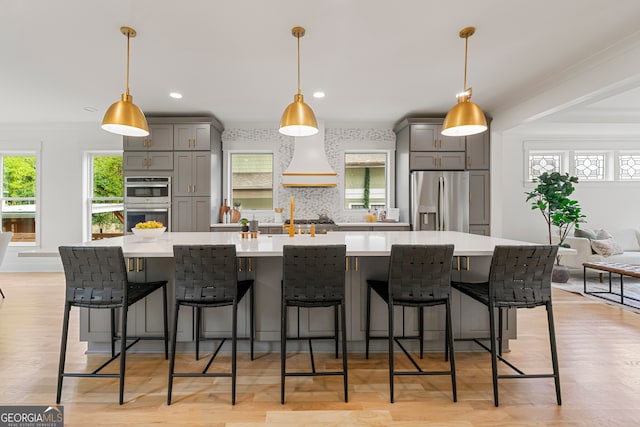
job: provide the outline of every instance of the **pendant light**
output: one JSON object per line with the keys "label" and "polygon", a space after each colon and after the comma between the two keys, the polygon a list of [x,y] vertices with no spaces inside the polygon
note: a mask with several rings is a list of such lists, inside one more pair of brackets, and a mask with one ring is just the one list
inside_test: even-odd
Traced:
{"label": "pendant light", "polygon": [[459,33],[460,38],[465,38],[464,84],[464,91],[457,95],[458,103],[449,111],[444,120],[441,133],[446,136],[464,136],[477,134],[487,130],[487,124],[485,116],[481,108],[470,100],[472,95],[472,88],[467,88],[466,84],[467,68],[468,38],[476,32],[474,27],[463,28]]}
{"label": "pendant light", "polygon": [[298,46],[298,91],[294,98],[294,102],[287,106],[282,116],[280,124],[279,132],[285,135],[292,136],[310,136],[318,133],[318,127],[316,119],[312,109],[304,102],[304,98],[301,92],[300,77],[300,38],[304,36],[306,30],[302,27],[294,27],[292,30],[292,35],[297,38]]}
{"label": "pendant light", "polygon": [[121,100],[111,105],[105,114],[102,123],[102,129],[120,135],[141,137],[149,135],[149,130],[146,118],[141,110],[132,101],[132,97],[129,91],[129,67],[130,45],[130,38],[136,37],[137,34],[135,30],[129,27],[124,26],[119,29],[127,38],[126,86],[126,92],[121,96]]}

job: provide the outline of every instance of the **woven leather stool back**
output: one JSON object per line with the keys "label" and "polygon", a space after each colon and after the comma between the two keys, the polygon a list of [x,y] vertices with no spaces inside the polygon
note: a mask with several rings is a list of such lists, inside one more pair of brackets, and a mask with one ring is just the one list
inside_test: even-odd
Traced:
{"label": "woven leather stool back", "polygon": [[345,273],[346,245],[303,246],[285,245],[283,249],[283,295],[286,302],[308,302],[339,301],[345,298]]}
{"label": "woven leather stool back", "polygon": [[66,283],[66,300],[77,306],[87,307],[99,305],[103,307],[117,307],[123,305],[127,283],[127,272],[121,247],[79,247],[61,246],[59,250],[64,268]]}
{"label": "woven leather stool back", "polygon": [[174,249],[175,277],[175,292],[177,300],[186,302],[227,303],[232,302],[237,296],[237,265],[235,245],[194,245],[184,246],[176,245]]}
{"label": "woven leather stool back", "polygon": [[448,299],[450,292],[451,270],[454,245],[392,245],[389,270],[389,284],[392,292],[393,300],[405,302],[409,304],[412,302],[417,303],[427,301]]}
{"label": "woven leather stool back", "polygon": [[551,300],[551,274],[559,246],[551,245],[538,245],[536,246],[496,246],[492,260],[489,278],[489,298],[496,306],[531,307],[542,305]]}

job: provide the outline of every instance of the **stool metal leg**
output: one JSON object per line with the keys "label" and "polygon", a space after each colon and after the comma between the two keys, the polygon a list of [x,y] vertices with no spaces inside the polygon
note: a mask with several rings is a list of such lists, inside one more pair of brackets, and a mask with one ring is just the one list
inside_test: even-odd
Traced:
{"label": "stool metal leg", "polygon": [[390,395],[390,402],[394,404],[394,329],[393,308],[392,299],[390,298],[388,302],[388,326],[389,330],[388,334],[389,338],[388,341],[389,363],[389,373]]}
{"label": "stool metal leg", "polygon": [[172,391],[173,382],[175,365],[176,345],[177,335],[178,317],[180,305],[176,300],[174,311],[174,320],[173,327],[171,344],[170,361],[169,369],[168,386],[167,405],[171,405]]}
{"label": "stool metal leg", "polygon": [[[342,303],[340,303],[340,309],[342,312],[342,372],[344,372],[343,378],[344,384],[344,399],[345,403],[349,401],[349,378],[347,375],[347,317],[347,311],[345,307],[345,300],[342,300]],[[336,335],[338,332],[336,330]]]}
{"label": "stool metal leg", "polygon": [[490,330],[491,352],[492,372],[492,376],[494,399],[494,404],[497,408],[499,406],[498,389],[498,375],[497,356],[496,342],[495,317],[494,308],[492,303],[488,305],[489,310],[489,314],[490,320],[489,324]]}
{"label": "stool metal leg", "polygon": [[162,285],[163,299],[163,313],[164,319],[163,323],[164,331],[164,342],[165,360],[169,359],[168,358],[169,334],[168,331],[168,309],[167,288],[166,283]]}
{"label": "stool metal leg", "polygon": [[457,402],[456,370],[455,365],[455,355],[453,337],[450,331],[452,330],[451,309],[450,299],[446,299],[446,326],[447,330],[445,339],[446,341],[445,348],[447,348],[450,354],[449,358],[451,374],[452,387],[453,401]]}
{"label": "stool metal leg", "polygon": [[0,287],[0,294],[2,297],[2,299],[5,299],[5,295]]}
{"label": "stool metal leg", "polygon": [[287,312],[287,308],[283,300],[281,311],[281,404],[285,404],[285,383],[286,361],[286,340]]}
{"label": "stool metal leg", "polygon": [[547,313],[549,333],[551,354],[556,392],[557,402],[558,405],[561,405],[561,391],[560,386],[559,367],[557,353],[557,349],[555,335],[555,331],[553,315],[552,306],[551,301],[546,304]]}
{"label": "stool metal leg", "polygon": [[119,404],[122,405],[124,400],[124,387],[126,366],[127,332],[127,327],[128,307],[125,303],[121,310],[121,338],[120,361],[120,373],[119,400]]}
{"label": "stool metal leg", "polygon": [[66,355],[67,344],[68,334],[68,328],[71,305],[68,303],[65,304],[64,313],[62,335],[61,341],[60,358],[59,362],[58,379],[56,399],[56,403],[59,404],[61,400],[61,394],[64,375],[64,370]]}
{"label": "stool metal leg", "polygon": [[235,299],[233,304],[232,335],[232,392],[232,405],[235,405],[236,397],[236,390],[237,356],[237,302]]}
{"label": "stool metal leg", "polygon": [[365,347],[365,359],[369,359],[369,343],[370,339],[371,307],[371,287],[367,283],[366,300],[366,313],[365,342],[366,340]]}
{"label": "stool metal leg", "polygon": [[199,350],[201,331],[201,323],[202,311],[201,307],[196,307],[195,310],[196,329],[195,332],[195,356],[196,360],[199,360]]}
{"label": "stool metal leg", "polygon": [[110,322],[111,344],[111,356],[114,357],[115,355],[115,348],[116,336],[115,332],[116,328],[115,313],[115,308],[111,308],[110,311]]}
{"label": "stool metal leg", "polygon": [[254,360],[254,331],[255,327],[254,322],[254,300],[255,298],[254,283],[252,283],[250,289],[250,326],[249,324],[250,330],[250,360]]}
{"label": "stool metal leg", "polygon": [[339,323],[338,314],[338,305],[334,305],[334,325],[335,347],[335,358],[338,358],[339,348],[339,331],[338,326],[339,328],[338,321]]}
{"label": "stool metal leg", "polygon": [[419,336],[420,344],[419,342],[420,350],[420,358],[423,359],[424,351],[424,306],[420,306],[418,309],[419,332]]}

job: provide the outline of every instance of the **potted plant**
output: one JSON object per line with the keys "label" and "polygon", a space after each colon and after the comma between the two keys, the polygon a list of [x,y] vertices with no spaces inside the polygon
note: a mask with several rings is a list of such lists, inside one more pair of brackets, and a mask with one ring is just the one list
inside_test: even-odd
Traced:
{"label": "potted plant", "polygon": [[242,227],[241,230],[243,232],[248,232],[249,230],[249,220],[246,218],[241,218],[239,221]]}
{"label": "potted plant", "polygon": [[[578,201],[569,197],[575,190],[574,184],[578,183],[578,178],[567,173],[563,174],[556,172],[549,173],[545,172],[535,179],[538,184],[532,192],[524,192],[527,196],[526,201],[532,200],[531,205],[532,210],[539,210],[547,223],[548,241],[552,245],[552,225],[558,228],[558,245],[562,247],[569,247],[565,240],[569,233],[574,227],[579,229],[579,224],[583,222],[585,217],[582,213]],[[557,257],[556,267],[554,268],[553,281],[565,283],[569,277],[568,267],[560,265],[560,257]]]}

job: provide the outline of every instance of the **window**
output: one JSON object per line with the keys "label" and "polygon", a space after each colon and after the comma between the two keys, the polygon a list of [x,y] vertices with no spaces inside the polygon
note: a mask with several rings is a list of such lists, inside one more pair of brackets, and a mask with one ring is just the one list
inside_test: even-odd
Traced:
{"label": "window", "polygon": [[244,210],[273,210],[273,153],[230,153],[231,203],[237,208],[241,208]]}
{"label": "window", "polygon": [[387,174],[387,152],[355,152],[353,153],[345,153],[345,209],[383,209],[387,207],[387,187],[388,183]]}
{"label": "window", "polygon": [[89,192],[88,199],[90,223],[86,226],[90,229],[91,240],[123,235],[124,230],[123,197],[123,166],[121,153],[89,153],[89,171],[90,169],[88,186]]}
{"label": "window", "polygon": [[605,154],[583,153],[575,153],[575,173],[579,180],[605,180]]}
{"label": "window", "polygon": [[640,180],[640,154],[622,154],[619,156],[620,178],[622,180]]}
{"label": "window", "polygon": [[561,155],[557,153],[531,153],[529,156],[529,180],[532,181],[543,173],[560,172],[561,159]]}
{"label": "window", "polygon": [[2,201],[1,206],[2,230],[13,232],[12,242],[19,242],[36,243],[37,221],[37,212],[36,205],[38,156],[34,153],[30,154],[20,154],[0,153],[0,159],[2,170]]}

